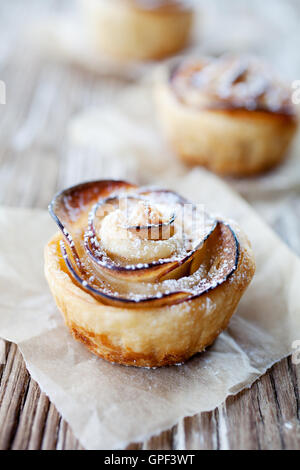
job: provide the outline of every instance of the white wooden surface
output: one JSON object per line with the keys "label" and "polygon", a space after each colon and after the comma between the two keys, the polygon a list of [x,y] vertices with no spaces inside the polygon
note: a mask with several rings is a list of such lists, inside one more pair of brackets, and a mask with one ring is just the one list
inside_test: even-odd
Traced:
{"label": "white wooden surface", "polygon": [[[7,89],[7,105],[0,105],[0,203],[13,206],[46,208],[54,192],[70,183],[80,173],[83,180],[88,172],[83,154],[69,154],[65,137],[68,120],[87,104],[100,105],[108,101],[127,84],[123,81],[113,78],[100,78],[77,68],[52,63],[32,52],[23,41],[17,39],[18,26],[44,10],[51,12],[63,8],[65,2],[57,0],[42,2],[27,0],[25,9],[23,0],[1,0],[0,20],[1,39],[0,44],[0,79],[5,81]],[[300,402],[299,397],[300,367],[294,366],[288,358],[276,365],[250,389],[228,400],[222,408],[186,419],[170,430],[145,442],[133,444],[129,448],[163,449],[300,449]],[[81,449],[70,428],[29,375],[17,347],[0,339],[0,449]],[[300,194],[292,194],[289,216],[282,214],[275,228],[300,254]]]}

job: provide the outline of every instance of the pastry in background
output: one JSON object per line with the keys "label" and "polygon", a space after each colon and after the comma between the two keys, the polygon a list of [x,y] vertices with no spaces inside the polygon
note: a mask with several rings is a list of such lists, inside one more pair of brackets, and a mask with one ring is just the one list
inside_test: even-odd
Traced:
{"label": "pastry in background", "polygon": [[253,57],[233,57],[228,55],[217,58],[199,59],[193,58],[180,60],[166,67],[157,81],[156,90],[156,102],[159,117],[164,133],[178,155],[184,162],[194,165],[202,165],[219,174],[237,176],[253,175],[270,169],[280,163],[284,159],[297,128],[297,116],[291,101],[291,92],[273,73],[266,64]]}
{"label": "pastry in background", "polygon": [[173,54],[184,48],[188,44],[193,21],[193,11],[187,1],[181,0],[81,0],[82,8],[88,31],[94,44],[99,52],[120,60],[142,60],[159,59]]}
{"label": "pastry in background", "polygon": [[60,230],[48,243],[45,250],[45,272],[52,293],[74,337],[96,354],[109,361],[127,365],[146,367],[157,367],[181,363],[210,345],[227,325],[254,274],[255,268],[254,257],[247,238],[235,223],[211,216],[205,213],[202,206],[195,206],[172,191],[137,186],[121,181],[107,181],[103,180],[74,186],[58,194],[49,206],[50,212]]}

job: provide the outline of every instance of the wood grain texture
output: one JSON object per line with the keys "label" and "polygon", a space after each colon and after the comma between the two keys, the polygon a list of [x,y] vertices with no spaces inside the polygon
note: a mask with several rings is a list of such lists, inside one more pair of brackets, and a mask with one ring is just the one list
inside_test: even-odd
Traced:
{"label": "wood grain texture", "polygon": [[[34,12],[53,12],[63,8],[65,2],[28,0],[24,14],[24,0],[1,1],[0,26],[8,44],[0,53],[0,79],[5,81],[7,86],[7,104],[1,110],[0,133],[0,203],[13,206],[46,208],[54,192],[91,174],[91,170],[83,153],[70,153],[66,143],[67,123],[73,115],[87,105],[102,105],[123,89],[126,83],[114,78],[101,78],[78,69],[49,62],[34,51],[29,51],[14,33],[18,26],[17,16],[21,11],[24,22]],[[227,400],[226,404],[213,412],[200,414],[183,420],[171,429],[144,442],[131,444],[128,449],[214,449],[300,449],[300,367],[292,364],[290,359],[285,359],[275,366],[249,389]],[[29,375],[17,347],[0,339],[0,449],[82,449],[68,425]],[[277,220],[276,231],[300,254],[300,194],[292,194],[290,200],[289,209]]]}

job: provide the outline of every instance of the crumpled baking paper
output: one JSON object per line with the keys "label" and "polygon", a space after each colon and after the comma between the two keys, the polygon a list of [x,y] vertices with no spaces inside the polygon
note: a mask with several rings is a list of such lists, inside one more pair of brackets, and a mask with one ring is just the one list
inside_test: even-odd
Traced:
{"label": "crumpled baking paper", "polygon": [[207,351],[194,357],[183,365],[151,370],[114,365],[94,356],[71,337],[51,297],[43,273],[43,250],[46,242],[56,230],[55,225],[46,211],[24,209],[0,208],[0,336],[18,344],[29,371],[60,412],[84,447],[88,449],[108,449],[123,448],[133,441],[139,441],[170,427],[186,416],[214,409],[222,403],[229,394],[234,394],[249,386],[275,362],[291,353],[293,340],[300,339],[300,261],[245,202],[216,177],[203,170],[194,170],[184,176],[168,182],[168,186],[194,201],[204,203],[208,210],[236,219],[247,233],[252,243],[257,263],[257,272],[228,328]]}

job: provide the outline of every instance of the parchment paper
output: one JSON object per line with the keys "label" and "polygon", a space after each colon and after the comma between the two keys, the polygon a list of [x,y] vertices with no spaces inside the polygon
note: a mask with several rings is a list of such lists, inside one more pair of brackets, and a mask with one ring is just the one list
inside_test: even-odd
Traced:
{"label": "parchment paper", "polygon": [[257,263],[257,271],[254,279],[229,327],[205,353],[196,356],[184,365],[152,370],[138,369],[110,364],[94,356],[72,338],[68,332],[49,292],[43,273],[43,249],[46,242],[55,230],[54,224],[46,211],[0,208],[0,336],[18,344],[30,373],[67,421],[82,444],[88,449],[105,449],[123,448],[130,442],[140,440],[170,427],[185,416],[213,409],[222,403],[229,394],[234,394],[248,386],[276,361],[290,354],[293,341],[300,338],[300,261],[277,237],[247,204],[218,179],[203,170],[195,170],[181,178],[175,179],[167,185],[195,201],[205,203],[208,209],[237,219],[248,234],[253,245]]}

